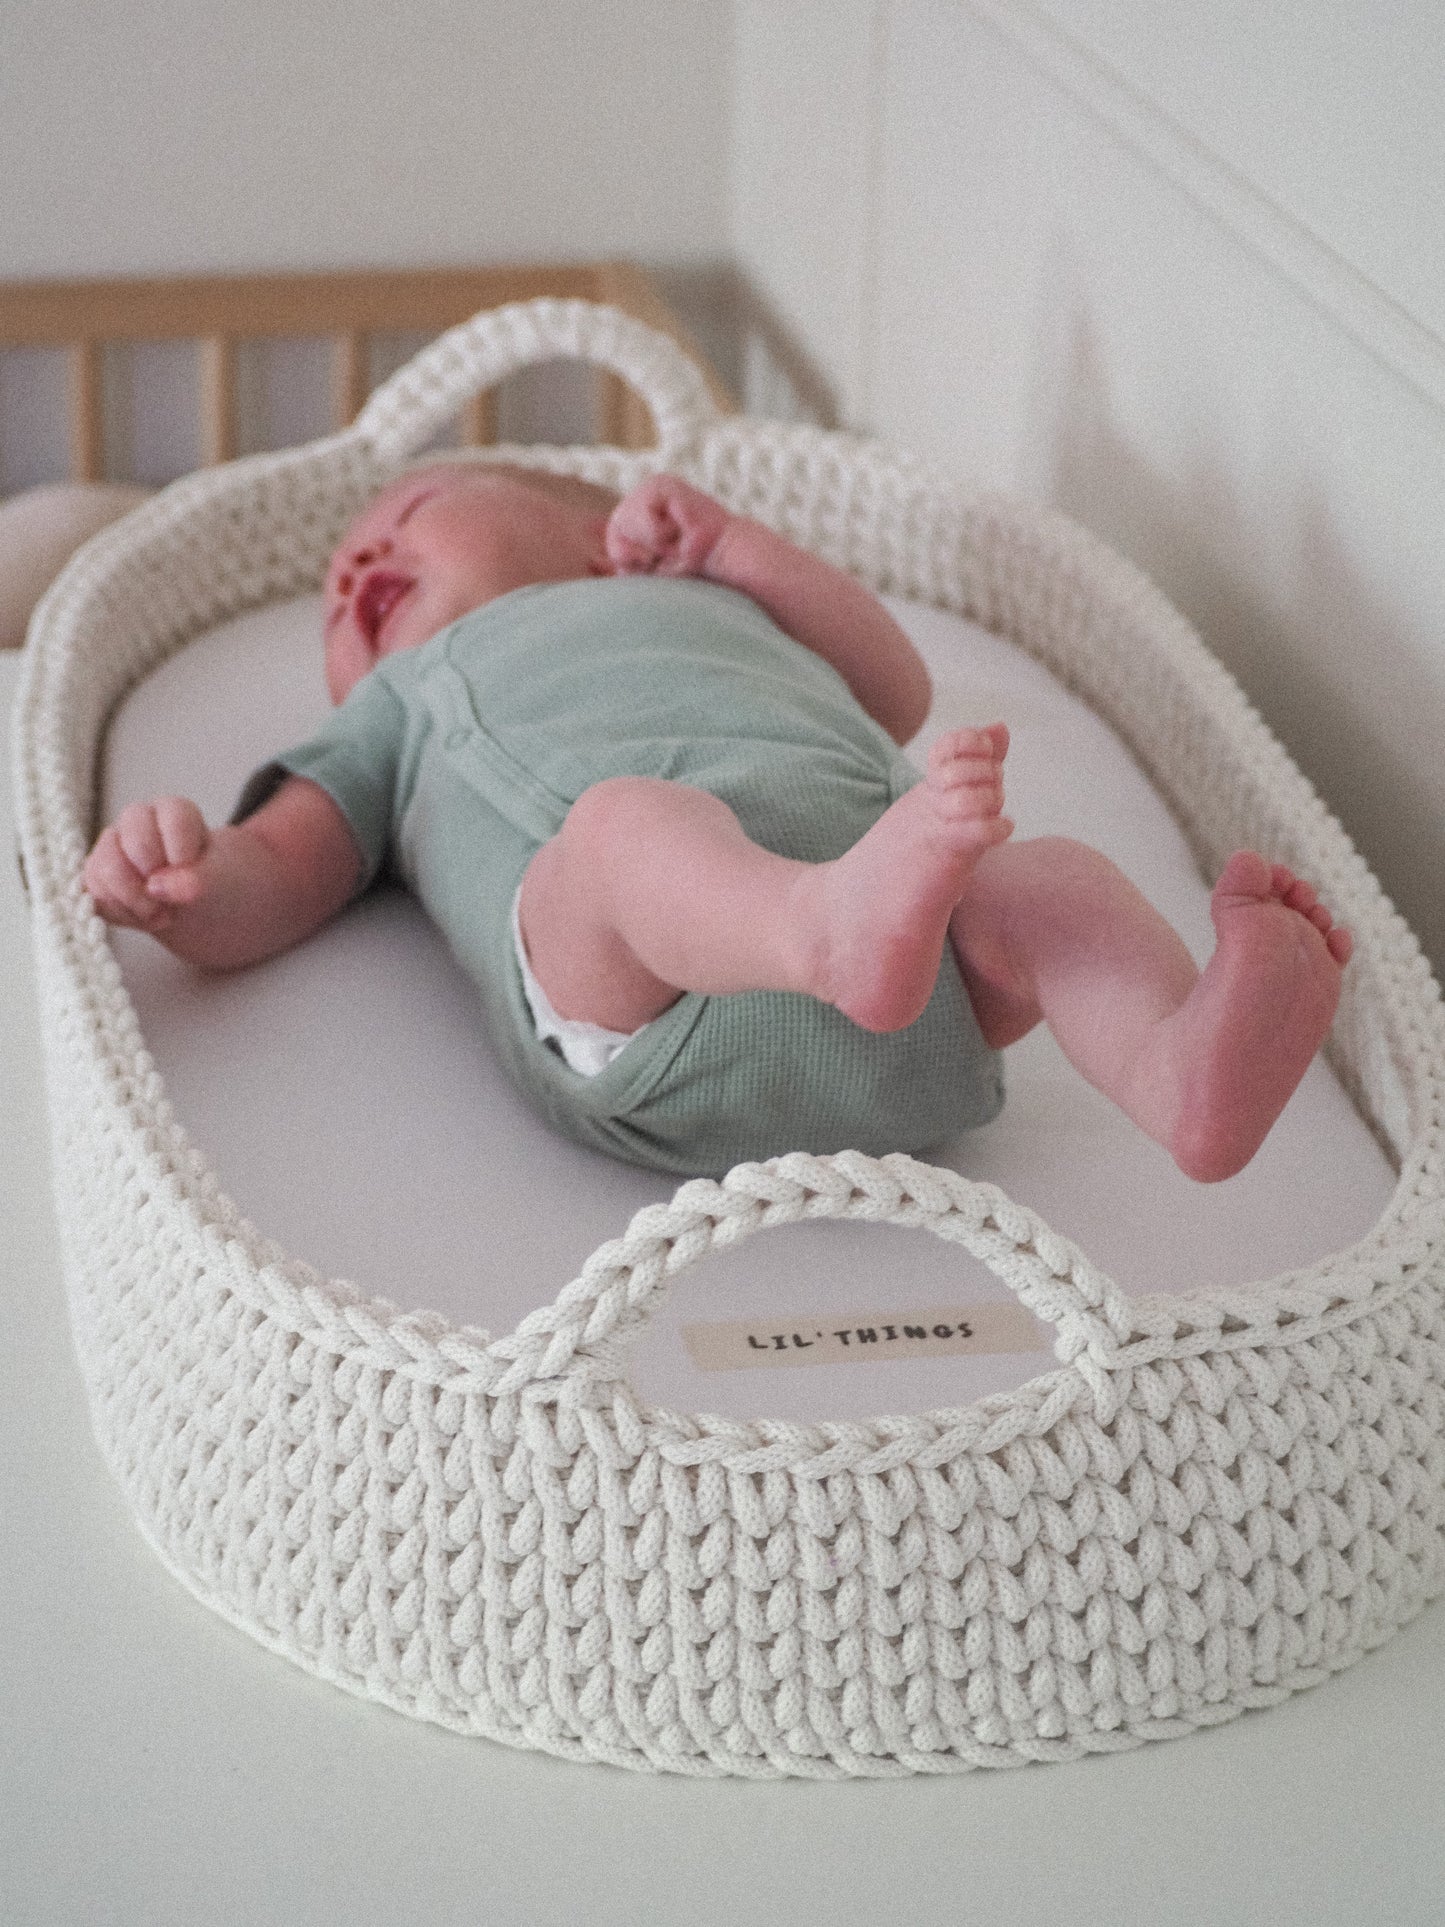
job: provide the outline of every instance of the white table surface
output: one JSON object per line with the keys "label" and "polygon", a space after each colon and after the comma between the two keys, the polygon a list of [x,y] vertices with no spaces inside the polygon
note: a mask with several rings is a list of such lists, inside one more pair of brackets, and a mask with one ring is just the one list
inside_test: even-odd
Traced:
{"label": "white table surface", "polygon": [[[1129,1923],[1445,1922],[1445,1601],[1349,1672],[1276,1708],[1187,1739],[1075,1765],[887,1783],[707,1783],[572,1765],[427,1728],[314,1681],[211,1615],[169,1578],[139,1538],[93,1444],[67,1328],[55,1233],[26,912],[14,864],[7,744],[0,805],[0,1362],[0,1919],[8,1927],[262,1923],[402,1927],[411,1922],[604,1923],[1018,1922]],[[0,656],[0,705],[7,717],[18,661]]]}

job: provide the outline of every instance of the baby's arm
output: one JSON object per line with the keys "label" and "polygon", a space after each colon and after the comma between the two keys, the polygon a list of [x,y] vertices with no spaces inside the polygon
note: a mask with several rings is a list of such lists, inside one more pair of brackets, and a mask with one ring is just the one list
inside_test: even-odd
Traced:
{"label": "baby's arm", "polygon": [[230,969],[265,959],[303,940],[336,914],[354,894],[362,876],[362,856],[340,808],[317,783],[289,776],[261,808],[238,825],[209,830],[196,804],[181,797],[129,806],[101,835],[87,859],[82,880],[105,920],[148,932],[176,955],[208,969]]}
{"label": "baby's arm", "polygon": [[929,672],[907,636],[872,593],[852,577],[750,519],[734,515],[710,497],[675,476],[650,477],[622,499],[608,521],[606,553],[615,572],[701,577],[742,591],[754,599],[786,633],[828,661],[842,675],[860,704],[901,744],[911,739],[926,718],[932,694]]}

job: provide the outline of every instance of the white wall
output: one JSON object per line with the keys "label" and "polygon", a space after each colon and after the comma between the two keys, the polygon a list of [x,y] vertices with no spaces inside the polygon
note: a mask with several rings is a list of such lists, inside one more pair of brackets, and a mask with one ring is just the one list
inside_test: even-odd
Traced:
{"label": "white wall", "polygon": [[725,252],[729,0],[593,0],[408,0],[328,0],[4,0],[0,23],[0,275],[19,277],[432,264],[622,252],[669,264],[705,262]]}
{"label": "white wall", "polygon": [[1436,237],[1445,171],[1438,77],[1445,71],[1445,12],[1424,0],[1255,0],[1200,8],[1186,0],[771,0],[739,0],[734,219],[738,255],[761,307],[794,336],[797,360],[825,380],[838,418],[925,450],[965,476],[1057,503],[1135,557],[1199,625],[1335,808],[1432,952],[1445,960],[1445,604],[1438,529],[1445,492],[1445,254]]}
{"label": "white wall", "polygon": [[[840,412],[854,422],[865,417],[871,353],[871,293],[875,270],[870,213],[875,168],[873,100],[882,63],[879,33],[882,11],[875,0],[801,0],[785,7],[774,0],[741,0],[735,9],[732,192],[735,247],[752,291],[767,303],[760,319],[774,351],[799,378],[805,412],[828,418]],[[763,392],[751,401],[757,412],[768,412],[773,397]]]}

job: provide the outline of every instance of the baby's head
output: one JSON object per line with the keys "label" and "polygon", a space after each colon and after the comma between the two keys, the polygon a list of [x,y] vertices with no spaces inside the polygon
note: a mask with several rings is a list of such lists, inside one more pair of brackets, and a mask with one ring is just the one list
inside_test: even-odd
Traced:
{"label": "baby's head", "polygon": [[619,498],[609,490],[577,479],[504,465],[444,461],[410,471],[383,489],[352,523],[329,563],[325,585],[325,659],[327,686],[336,703],[383,657],[418,646],[462,615],[515,588],[610,573],[604,543],[607,518]]}

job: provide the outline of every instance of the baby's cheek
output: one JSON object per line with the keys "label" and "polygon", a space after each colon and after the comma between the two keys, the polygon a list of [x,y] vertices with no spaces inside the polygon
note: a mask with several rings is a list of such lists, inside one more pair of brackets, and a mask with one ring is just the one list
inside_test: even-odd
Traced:
{"label": "baby's cheek", "polygon": [[333,705],[339,705],[372,666],[371,656],[361,637],[346,627],[339,627],[326,639],[324,653],[324,668],[327,687]]}

